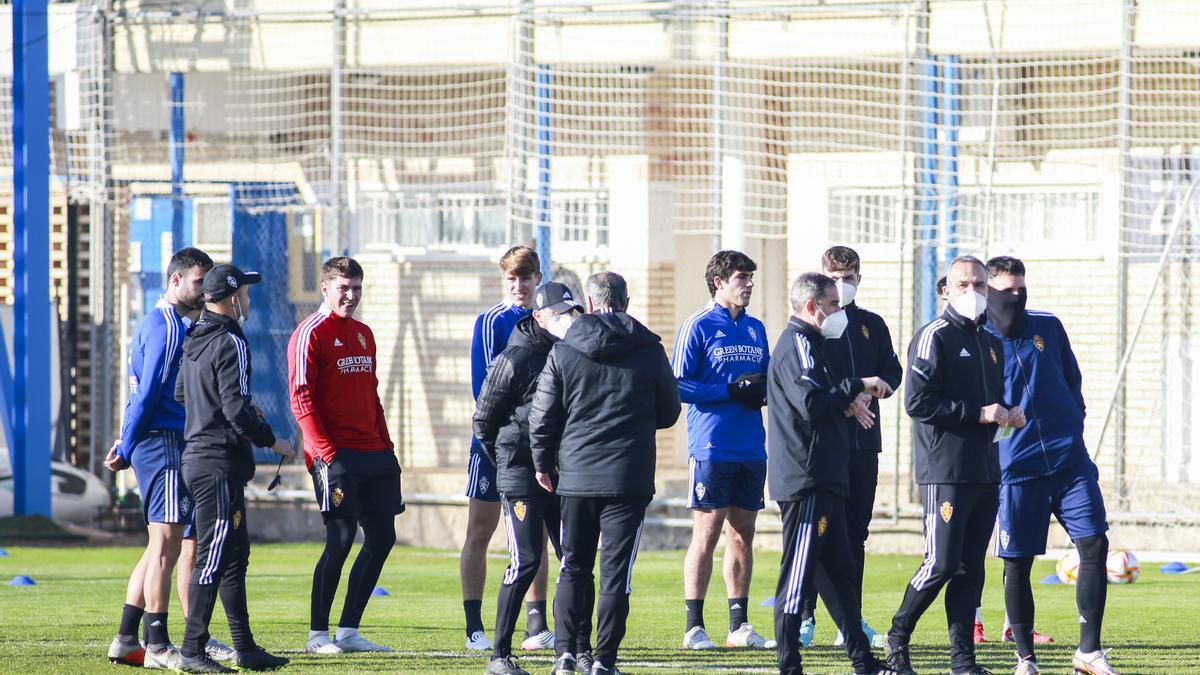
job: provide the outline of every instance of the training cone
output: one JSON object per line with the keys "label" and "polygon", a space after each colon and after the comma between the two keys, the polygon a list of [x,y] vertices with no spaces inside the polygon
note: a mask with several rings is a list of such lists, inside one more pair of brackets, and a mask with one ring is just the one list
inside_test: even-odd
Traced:
{"label": "training cone", "polygon": [[1062,584],[1060,577],[1056,574],[1050,574],[1041,580],[1040,584],[1047,585],[1053,585]]}
{"label": "training cone", "polygon": [[390,596],[390,593],[384,588],[380,586],[376,586],[370,595],[375,596]]}
{"label": "training cone", "polygon": [[0,547],[0,557],[9,557],[10,554],[4,548]]}
{"label": "training cone", "polygon": [[1179,574],[1187,571],[1188,567],[1184,563],[1176,561],[1168,563],[1160,567],[1160,572],[1166,574]]}
{"label": "training cone", "polygon": [[760,603],[760,606],[765,607],[774,607],[776,600],[774,596],[770,596]]}
{"label": "training cone", "polygon": [[8,582],[8,586],[32,586],[37,584],[31,577],[24,575],[18,575]]}

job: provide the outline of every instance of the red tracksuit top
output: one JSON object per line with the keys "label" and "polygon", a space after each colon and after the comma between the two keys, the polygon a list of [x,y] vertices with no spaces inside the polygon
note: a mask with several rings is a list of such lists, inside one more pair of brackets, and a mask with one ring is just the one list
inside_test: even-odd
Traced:
{"label": "red tracksuit top", "polygon": [[343,320],[323,304],[318,310],[300,323],[290,338],[287,352],[291,409],[302,431],[306,463],[311,468],[313,458],[320,457],[327,462],[332,461],[339,447],[369,452],[393,449],[377,388],[376,347],[373,335],[367,325],[352,318]]}

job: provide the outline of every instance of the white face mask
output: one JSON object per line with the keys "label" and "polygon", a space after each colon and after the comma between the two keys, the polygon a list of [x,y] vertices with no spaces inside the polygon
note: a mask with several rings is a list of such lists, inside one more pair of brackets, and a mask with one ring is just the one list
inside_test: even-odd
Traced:
{"label": "white face mask", "polygon": [[961,316],[972,320],[976,320],[986,311],[987,301],[985,296],[974,291],[968,291],[952,299],[950,303],[951,307]]}
{"label": "white face mask", "polygon": [[844,310],[829,315],[825,315],[825,319],[819,328],[821,335],[827,339],[836,339],[842,336],[847,326],[848,318]]}
{"label": "white face mask", "polygon": [[839,305],[844,308],[854,300],[858,286],[840,280],[835,282],[837,291],[839,296]]}
{"label": "white face mask", "polygon": [[572,317],[568,314],[560,314],[551,319],[548,323],[547,331],[559,339],[563,339],[573,322]]}
{"label": "white face mask", "polygon": [[234,300],[234,306],[237,312],[236,320],[239,326],[244,326],[247,317],[242,311],[240,306],[240,302]]}

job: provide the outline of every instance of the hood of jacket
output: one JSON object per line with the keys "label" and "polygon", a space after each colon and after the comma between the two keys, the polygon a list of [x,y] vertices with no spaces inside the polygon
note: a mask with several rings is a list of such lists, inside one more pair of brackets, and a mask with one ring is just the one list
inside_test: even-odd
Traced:
{"label": "hood of jacket", "polygon": [[614,311],[603,313],[585,315],[576,320],[561,342],[580,352],[589,359],[602,362],[616,359],[635,349],[660,343],[661,338],[625,312]]}
{"label": "hood of jacket", "polygon": [[529,314],[518,321],[509,338],[508,345],[530,350],[542,354],[547,354],[558,339],[552,334],[541,328],[532,315]]}
{"label": "hood of jacket", "polygon": [[234,319],[205,309],[188,333],[183,345],[183,353],[188,360],[196,361],[212,342],[228,332],[245,339],[240,327]]}

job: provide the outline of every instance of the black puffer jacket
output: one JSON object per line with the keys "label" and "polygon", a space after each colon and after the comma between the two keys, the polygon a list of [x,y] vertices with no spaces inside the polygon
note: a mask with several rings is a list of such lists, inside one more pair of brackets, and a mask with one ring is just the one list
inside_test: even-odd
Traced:
{"label": "black puffer jacket", "polygon": [[276,437],[251,400],[251,357],[245,337],[236,321],[222,315],[205,310],[182,344],[184,356],[176,384],[175,397],[184,406],[186,413],[184,462],[211,461],[222,465],[232,478],[249,481],[255,470],[251,444],[266,448],[274,445]]}
{"label": "black puffer jacket", "polygon": [[545,495],[545,491],[536,483],[529,441],[528,418],[537,383],[551,348],[559,340],[539,326],[531,315],[520,320],[515,327],[503,352],[496,357],[482,385],[473,419],[473,431],[488,455],[497,464],[497,485],[500,492],[511,498]]}
{"label": "black puffer jacket", "polygon": [[678,388],[659,336],[622,311],[581,316],[551,351],[539,381],[529,417],[530,440],[536,470],[550,474],[556,467],[560,473],[557,494],[575,497],[632,497],[653,495],[656,460],[655,430],[672,427],[681,412]]}

